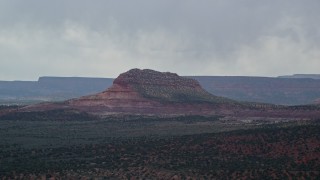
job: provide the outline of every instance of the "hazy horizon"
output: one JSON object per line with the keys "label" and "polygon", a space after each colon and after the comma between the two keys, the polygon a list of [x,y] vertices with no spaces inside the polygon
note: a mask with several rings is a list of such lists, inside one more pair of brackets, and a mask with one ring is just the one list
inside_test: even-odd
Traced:
{"label": "hazy horizon", "polygon": [[[66,76],[48,75],[42,75],[44,76],[40,76],[35,79],[30,79],[26,80],[20,79],[6,80],[0,79],[0,81],[38,81],[40,77],[41,78],[47,78],[45,77],[54,78],[107,78],[114,79],[118,77],[118,75],[114,77],[108,77],[90,76]],[[178,75],[186,77],[190,76],[201,77],[212,76],[231,77],[235,76],[240,77],[261,77],[276,78],[280,76],[286,76],[303,75],[319,75],[320,77],[320,73],[318,74],[285,74],[277,76],[271,76],[247,75],[212,75],[182,75],[178,74]],[[167,72],[169,71],[165,71],[163,72]],[[123,71],[122,73],[124,73]],[[172,73],[174,73],[173,71]]]}
{"label": "hazy horizon", "polygon": [[169,71],[184,76],[191,75],[200,76],[261,76],[274,77],[283,75],[302,74],[319,74],[320,60],[320,1],[314,0],[305,1],[293,0],[276,1],[234,0],[184,0],[171,1],[141,0],[134,1],[96,0],[91,1],[79,0],[60,0],[52,1],[30,0],[26,1],[14,0],[10,1],[0,0],[0,80],[35,80],[42,76],[79,77],[107,77],[115,78],[121,73],[133,68],[152,69],[165,72]]}

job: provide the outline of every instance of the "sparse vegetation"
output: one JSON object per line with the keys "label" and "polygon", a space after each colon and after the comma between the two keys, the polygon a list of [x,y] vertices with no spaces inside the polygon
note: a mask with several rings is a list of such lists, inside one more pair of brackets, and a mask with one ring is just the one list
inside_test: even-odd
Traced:
{"label": "sparse vegetation", "polygon": [[45,111],[33,112],[15,112],[6,114],[2,116],[0,116],[0,120],[15,120],[28,121],[33,120],[37,121],[41,120],[45,121],[49,120],[56,121],[70,121],[75,120],[79,121],[84,120],[93,120],[98,118],[94,116],[84,112],[80,112],[75,110],[65,109],[58,109],[56,110]]}
{"label": "sparse vegetation", "polygon": [[105,177],[109,179],[217,179],[289,179],[293,178],[314,179],[319,177],[320,161],[320,143],[319,106],[297,106],[293,107],[256,103],[242,103],[211,95],[201,88],[197,82],[191,79],[183,78],[171,73],[162,73],[150,70],[139,70],[135,69],[120,75],[114,82],[113,88],[99,94],[65,102],[41,104],[22,108],[16,107],[0,107],[0,179],[93,179]]}
{"label": "sparse vegetation", "polygon": [[5,110],[10,110],[19,108],[21,106],[15,105],[0,105],[0,111]]}
{"label": "sparse vegetation", "polygon": [[[264,125],[222,123],[219,117],[204,117],[198,116],[161,119],[146,118],[133,116],[125,118],[121,121],[114,119],[83,121],[12,121],[4,120],[0,121],[0,176],[4,179],[57,178],[68,179],[105,177],[118,179],[161,178],[191,179],[200,178],[206,179],[221,178],[231,178],[235,179],[244,178],[274,178],[283,179],[292,177],[301,178],[314,178],[319,177],[320,161],[320,125],[312,122],[303,125],[292,122]],[[247,130],[235,130],[243,128]]]}

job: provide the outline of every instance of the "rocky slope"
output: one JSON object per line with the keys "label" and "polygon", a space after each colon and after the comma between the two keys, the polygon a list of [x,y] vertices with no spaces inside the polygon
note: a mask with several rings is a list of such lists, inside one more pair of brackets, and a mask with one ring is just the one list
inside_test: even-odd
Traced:
{"label": "rocky slope", "polygon": [[111,114],[115,113],[136,114],[183,115],[187,114],[191,115],[196,114],[211,114],[215,112],[214,106],[233,106],[237,104],[237,102],[224,98],[212,95],[203,89],[196,80],[191,79],[178,76],[177,74],[166,72],[164,73],[146,69],[146,70],[133,69],[122,74],[114,80],[113,85],[105,91],[101,93],[67,101],[66,104],[71,107],[85,111],[89,111],[99,114]]}

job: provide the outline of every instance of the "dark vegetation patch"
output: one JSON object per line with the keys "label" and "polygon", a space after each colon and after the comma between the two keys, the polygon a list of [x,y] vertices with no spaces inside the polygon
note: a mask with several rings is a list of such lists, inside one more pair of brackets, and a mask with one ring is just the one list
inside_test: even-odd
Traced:
{"label": "dark vegetation patch", "polygon": [[109,121],[110,122],[139,122],[146,123],[163,122],[179,122],[188,123],[207,122],[211,122],[218,121],[223,116],[207,116],[193,115],[185,116],[161,117],[155,116],[135,115],[124,115],[122,116],[117,115],[113,116],[109,116],[102,119]]}
{"label": "dark vegetation patch", "polygon": [[6,114],[2,116],[0,116],[0,120],[12,120],[31,121],[35,121],[39,120],[44,121],[50,120],[48,121],[70,121],[74,120],[79,121],[85,121],[97,119],[98,118],[94,116],[84,112],[81,112],[74,110],[58,109],[56,110],[45,111],[29,112],[14,112]]}
{"label": "dark vegetation patch", "polygon": [[291,110],[320,110],[320,105],[298,105],[294,106],[288,106],[287,108]]}
{"label": "dark vegetation patch", "polygon": [[14,105],[0,105],[0,111],[5,110],[14,110],[19,108],[20,107],[22,106]]}
{"label": "dark vegetation patch", "polygon": [[150,179],[160,178],[169,179],[175,177],[179,179],[195,178],[210,179],[238,179],[242,178],[261,179],[280,179],[301,178],[314,179],[319,177],[320,161],[320,125],[310,125],[296,126],[285,128],[262,128],[219,133],[211,133],[195,135],[152,137],[148,136],[130,137],[115,137],[105,138],[103,142],[84,144],[73,144],[63,147],[52,146],[41,148],[24,148],[16,144],[9,145],[2,144],[0,150],[0,176],[5,179],[13,179],[19,176],[28,179],[35,177],[74,179],[86,177],[93,178],[104,177],[118,179],[137,179],[141,178]]}

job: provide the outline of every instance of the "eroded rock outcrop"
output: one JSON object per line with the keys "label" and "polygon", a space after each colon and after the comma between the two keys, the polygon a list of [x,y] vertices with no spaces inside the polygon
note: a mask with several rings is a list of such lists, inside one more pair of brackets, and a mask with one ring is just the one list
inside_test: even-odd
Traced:
{"label": "eroded rock outcrop", "polygon": [[216,110],[212,107],[223,105],[234,103],[234,101],[224,98],[212,95],[204,90],[197,81],[192,79],[181,77],[176,74],[167,72],[159,72],[147,69],[145,70],[133,69],[120,75],[114,81],[113,86],[101,93],[67,101],[68,105],[74,108],[99,114],[125,113],[126,114],[154,114],[169,115],[212,114]]}

